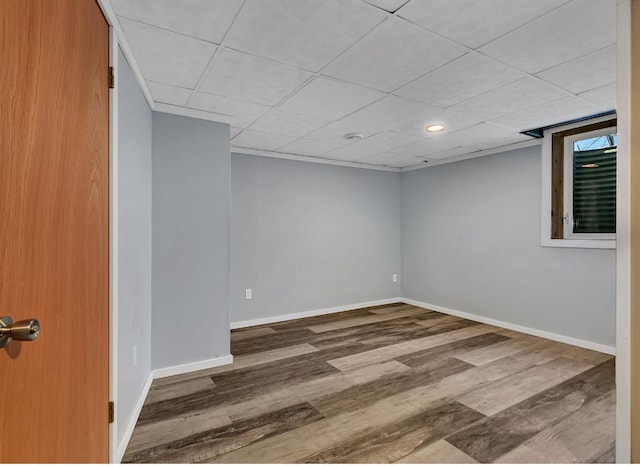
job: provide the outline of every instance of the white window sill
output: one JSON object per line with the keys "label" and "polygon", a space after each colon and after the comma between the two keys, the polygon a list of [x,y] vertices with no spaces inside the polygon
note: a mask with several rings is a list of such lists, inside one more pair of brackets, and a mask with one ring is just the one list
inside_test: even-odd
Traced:
{"label": "white window sill", "polygon": [[579,239],[550,239],[544,238],[542,241],[542,247],[574,248],[591,249],[616,249],[616,240]]}

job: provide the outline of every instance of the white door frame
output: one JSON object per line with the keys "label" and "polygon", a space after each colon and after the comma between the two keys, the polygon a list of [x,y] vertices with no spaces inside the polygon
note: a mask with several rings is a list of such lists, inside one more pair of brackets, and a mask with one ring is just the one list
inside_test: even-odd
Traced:
{"label": "white door frame", "polygon": [[[117,252],[119,247],[118,200],[119,196],[118,171],[118,93],[119,86],[115,85],[110,91],[110,183],[109,206],[110,223],[109,246],[110,256],[109,260],[110,290],[110,399],[117,407],[118,367],[118,273],[119,269]],[[121,459],[118,453],[118,427],[119,417],[114,413],[113,421],[110,426],[109,445],[109,463],[119,463]],[[110,65],[113,69],[114,82],[118,84],[118,74],[119,70],[118,61],[118,38],[113,26],[110,26]]]}
{"label": "white door frame", "polygon": [[[119,50],[121,49],[127,58],[150,108],[153,108],[153,100],[139,68],[135,62],[132,52],[125,39],[110,0],[97,0],[100,7],[110,27],[109,62],[113,69],[115,86],[110,91],[109,124],[109,152],[110,164],[109,171],[110,175],[109,184],[109,277],[110,283],[109,290],[109,332],[109,392],[110,400],[118,406],[118,297],[118,277],[119,267],[118,248],[119,244],[118,203],[119,194],[118,165],[119,158],[118,149],[118,102],[119,88],[118,84],[119,68]],[[120,463],[126,446],[120,443],[128,442],[128,438],[118,441],[118,427],[121,420],[116,414],[109,430],[109,463]]]}
{"label": "white door frame", "polygon": [[631,398],[630,329],[631,304],[630,299],[631,288],[630,265],[630,160],[629,152],[630,136],[631,34],[631,0],[617,0],[617,56],[616,77],[618,142],[617,163],[617,213],[616,288],[616,463],[629,463],[631,459]]}
{"label": "white door frame", "polygon": [[[109,91],[109,247],[109,400],[117,404],[118,370],[118,256],[118,125],[118,87],[117,85]],[[115,13],[109,0],[97,0],[100,7],[109,25],[109,65],[113,70],[114,82],[118,83],[118,60],[119,42],[118,25]],[[114,416],[114,420],[109,427],[109,463],[119,463],[121,459],[118,450],[117,434],[118,430],[118,416]]]}

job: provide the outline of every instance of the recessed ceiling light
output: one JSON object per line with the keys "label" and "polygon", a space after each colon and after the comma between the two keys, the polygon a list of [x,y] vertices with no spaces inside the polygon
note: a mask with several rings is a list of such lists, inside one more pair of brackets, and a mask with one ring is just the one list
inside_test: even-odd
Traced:
{"label": "recessed ceiling light", "polygon": [[345,140],[359,139],[363,139],[363,134],[359,133],[348,133],[343,136]]}
{"label": "recessed ceiling light", "polygon": [[437,132],[441,131],[445,129],[445,126],[442,124],[432,124],[434,125],[429,125],[426,127],[426,131],[431,132]]}

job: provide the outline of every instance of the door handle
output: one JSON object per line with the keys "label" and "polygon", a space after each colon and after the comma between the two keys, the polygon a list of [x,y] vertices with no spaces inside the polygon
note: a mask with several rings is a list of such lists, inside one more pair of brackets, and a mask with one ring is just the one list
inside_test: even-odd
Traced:
{"label": "door handle", "polygon": [[28,319],[19,321],[14,323],[12,318],[8,316],[0,317],[0,348],[6,346],[11,340],[24,341],[30,341],[34,340],[38,337],[40,330],[40,325],[37,319]]}

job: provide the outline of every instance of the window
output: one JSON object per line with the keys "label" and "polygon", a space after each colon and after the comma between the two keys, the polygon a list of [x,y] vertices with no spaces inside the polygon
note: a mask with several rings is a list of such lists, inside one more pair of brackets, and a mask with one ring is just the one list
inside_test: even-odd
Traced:
{"label": "window", "polygon": [[542,242],[544,246],[603,248],[615,248],[616,210],[616,171],[617,147],[616,120],[609,116],[587,123],[583,122],[545,131],[543,147],[543,234]]}
{"label": "window", "polygon": [[615,239],[616,217],[616,170],[617,136],[613,127],[582,134],[565,137],[564,154],[567,154],[564,161],[564,215],[565,221],[564,238]]}

